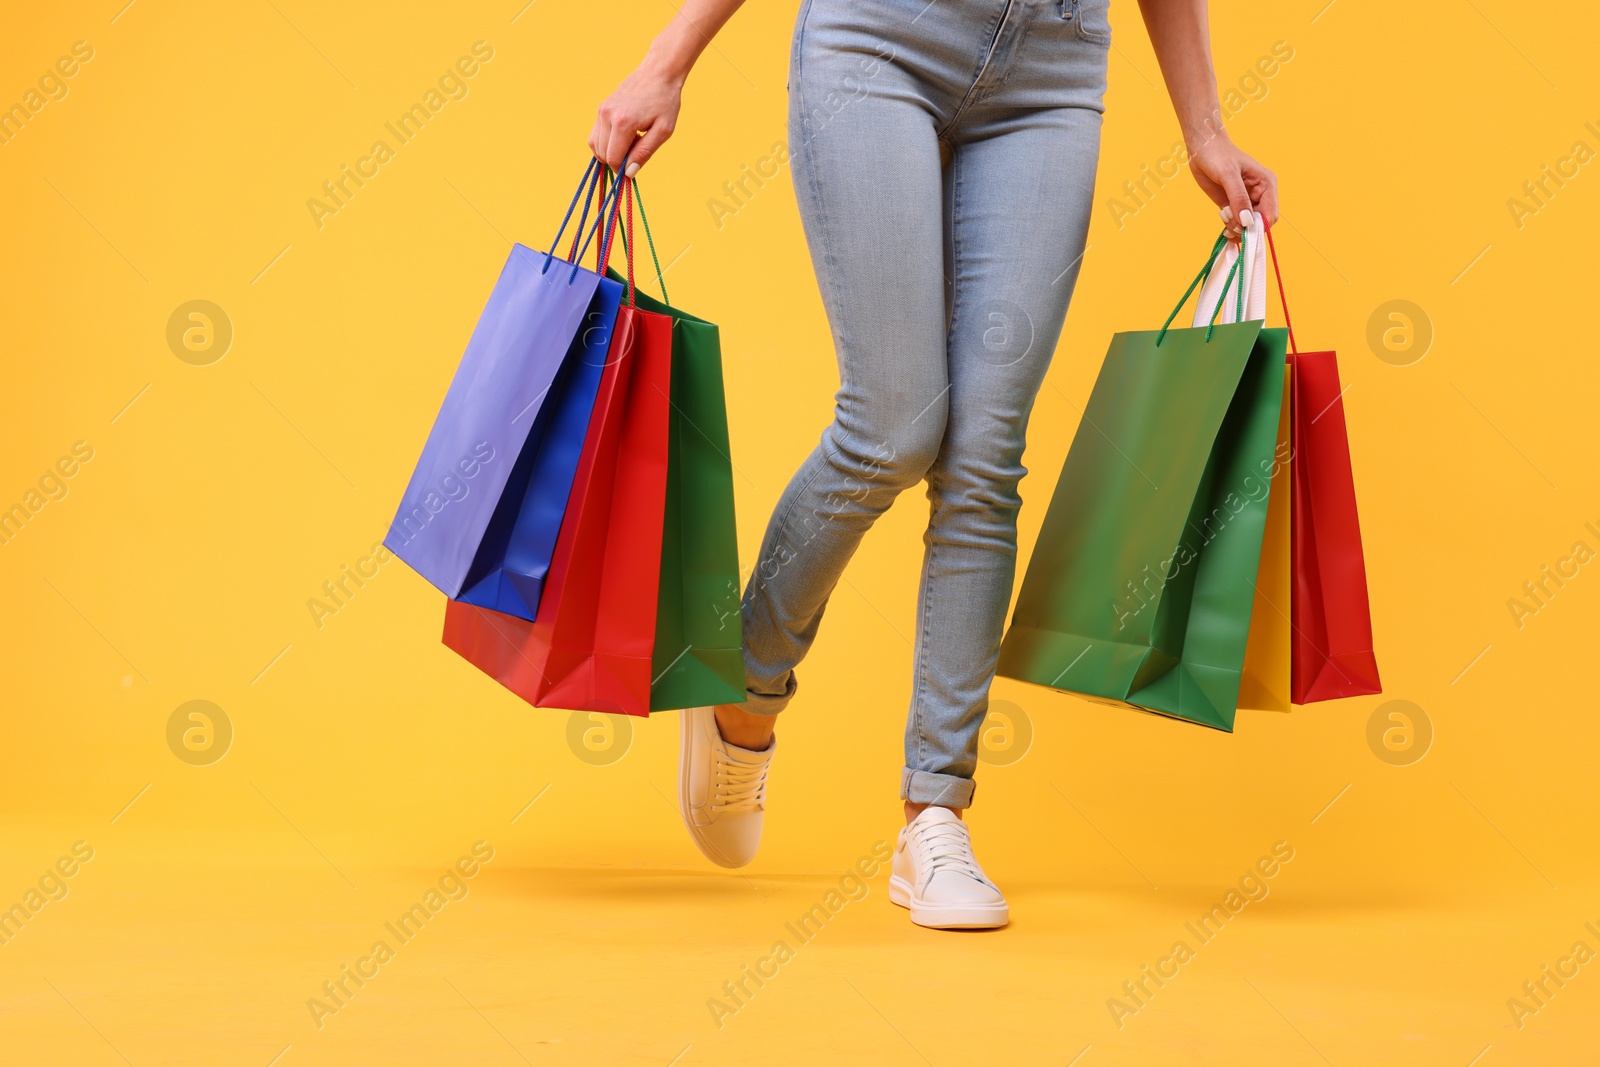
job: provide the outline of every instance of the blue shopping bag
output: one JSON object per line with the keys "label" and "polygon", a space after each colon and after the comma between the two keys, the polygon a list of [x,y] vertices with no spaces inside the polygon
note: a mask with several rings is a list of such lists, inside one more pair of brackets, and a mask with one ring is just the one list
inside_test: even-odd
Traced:
{"label": "blue shopping bag", "polygon": [[534,620],[592,415],[622,295],[622,285],[605,277],[559,372],[495,512],[461,594],[454,599],[527,619]]}
{"label": "blue shopping bag", "polygon": [[621,296],[620,284],[557,256],[557,248],[580,198],[586,199],[569,258],[582,258],[610,204],[603,202],[595,225],[579,250],[601,167],[592,160],[548,253],[515,244],[469,342],[384,543],[427,580],[449,596],[531,619],[577,464]]}

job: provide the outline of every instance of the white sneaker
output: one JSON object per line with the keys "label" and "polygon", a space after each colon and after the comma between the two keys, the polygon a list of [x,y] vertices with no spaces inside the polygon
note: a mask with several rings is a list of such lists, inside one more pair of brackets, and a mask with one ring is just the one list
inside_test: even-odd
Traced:
{"label": "white sneaker", "polygon": [[891,902],[909,908],[912,922],[925,927],[948,929],[980,929],[1006,926],[1009,918],[1008,907],[999,889],[987,877],[973,855],[968,826],[950,809],[932,804],[901,830],[893,858],[889,892]]}
{"label": "white sneaker", "polygon": [[737,868],[748,864],[756,853],[761,838],[767,773],[776,745],[775,737],[764,751],[750,751],[724,742],[719,732],[712,707],[698,707],[680,711],[681,735],[679,774],[681,814],[693,840],[705,856],[722,867]]}

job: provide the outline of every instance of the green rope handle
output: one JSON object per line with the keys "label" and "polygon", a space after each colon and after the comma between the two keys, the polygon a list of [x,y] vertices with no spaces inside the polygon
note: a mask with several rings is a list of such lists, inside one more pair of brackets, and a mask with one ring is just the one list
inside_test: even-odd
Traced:
{"label": "green rope handle", "polygon": [[1208,320],[1208,324],[1205,339],[1208,343],[1216,326],[1215,319],[1226,300],[1227,292],[1237,275],[1239,283],[1238,313],[1237,317],[1238,321],[1242,321],[1242,289],[1243,285],[1242,266],[1244,261],[1243,250],[1243,237],[1241,233],[1241,253],[1230,268],[1225,280],[1222,293]]}
{"label": "green rope handle", "polygon": [[1156,342],[1157,348],[1161,344],[1173,320],[1195,290],[1209,274],[1216,259],[1226,244],[1227,238],[1225,232],[1218,236],[1205,264],[1186,290],[1160,329]]}
{"label": "green rope handle", "polygon": [[[665,287],[663,273],[660,265],[642,198],[642,194],[636,177],[633,181],[633,187],[635,200],[638,205],[641,219],[654,266],[657,274],[658,284],[662,294],[662,302],[670,306],[670,300]],[[627,239],[625,234],[618,234],[622,239],[624,251],[627,252]]]}
{"label": "green rope handle", "polygon": [[[1222,291],[1208,319],[1208,324],[1205,339],[1209,343],[1216,325],[1215,320],[1225,303],[1229,289],[1237,278],[1239,284],[1236,291],[1236,321],[1243,321],[1243,266],[1245,255],[1245,233],[1240,233],[1240,252],[1226,275]],[[1217,257],[1227,243],[1227,236],[1225,232],[1218,236],[1207,262],[1191,283],[1159,331],[1156,343],[1158,348],[1173,320],[1196,288],[1208,278]]]}
{"label": "green rope handle", "polygon": [[[1244,321],[1243,312],[1244,296],[1243,287],[1244,281],[1242,267],[1238,275],[1238,286],[1236,290],[1236,322]],[[1240,237],[1240,249],[1236,264],[1242,264],[1246,257],[1246,251],[1247,231],[1241,230]],[[1226,286],[1222,296],[1226,297]]]}
{"label": "green rope handle", "polygon": [[640,213],[641,219],[656,272],[664,303],[670,305],[670,301],[665,287],[663,274],[654,244],[640,190],[635,177],[634,182],[634,190]]}

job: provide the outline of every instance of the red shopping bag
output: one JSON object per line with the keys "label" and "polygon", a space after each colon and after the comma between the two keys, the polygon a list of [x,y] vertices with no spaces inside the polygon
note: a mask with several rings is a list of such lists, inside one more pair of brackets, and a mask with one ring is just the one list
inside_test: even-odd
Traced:
{"label": "red shopping bag", "polygon": [[[666,493],[673,320],[669,316],[643,311],[634,306],[630,239],[628,302],[619,311],[594,411],[536,615],[532,622],[452,600],[447,606],[443,642],[527,701],[537,706],[648,716]],[[621,181],[629,203],[629,232],[631,237],[631,181]]]}
{"label": "red shopping bag", "polygon": [[1268,243],[1289,330],[1292,391],[1291,532],[1292,597],[1291,700],[1297,704],[1379,693],[1381,686],[1374,650],[1368,591],[1349,445],[1335,352],[1301,353],[1295,343],[1274,247],[1268,229]]}

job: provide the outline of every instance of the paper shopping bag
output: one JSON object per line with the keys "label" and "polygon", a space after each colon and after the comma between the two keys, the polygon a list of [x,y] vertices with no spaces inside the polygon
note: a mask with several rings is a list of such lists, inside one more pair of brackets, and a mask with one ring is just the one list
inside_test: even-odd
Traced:
{"label": "paper shopping bag", "polygon": [[731,459],[718,327],[666,303],[664,286],[662,302],[638,292],[638,306],[673,318],[671,407],[669,413],[667,478],[651,697],[652,711],[741,702],[745,699],[739,578]]}
{"label": "paper shopping bag", "polygon": [[[1290,708],[1291,648],[1291,510],[1290,465],[1292,453],[1291,421],[1291,366],[1287,367],[1278,431],[1271,472],[1266,529],[1257,576],[1239,698],[1239,708],[1289,712]],[[1205,326],[1207,310],[1220,304],[1219,323],[1266,319],[1265,224],[1259,213],[1254,213],[1239,242],[1229,242],[1201,289],[1194,325]]]}
{"label": "paper shopping bag", "polygon": [[559,258],[555,252],[580,196],[596,171],[591,165],[548,252],[536,252],[520,243],[514,246],[466,348],[384,543],[447,596],[466,595],[499,605],[502,586],[511,602],[536,601],[544,568],[540,557],[548,553],[561,515],[542,515],[536,524],[517,523],[531,478],[543,485],[538,501],[565,500],[565,490],[550,498],[549,485],[571,480],[560,452],[570,455],[582,435],[597,378],[597,352],[603,353],[621,292],[616,283]]}
{"label": "paper shopping bag", "polygon": [[1288,712],[1291,704],[1291,471],[1292,443],[1291,426],[1293,365],[1286,366],[1279,424],[1272,463],[1265,532],[1257,575],[1239,696],[1239,708]]}
{"label": "paper shopping bag", "polygon": [[[1114,337],[1058,482],[1001,651],[999,674],[1231,731],[1235,717],[1263,544],[1283,393],[1286,344],[1285,332],[1244,321],[1202,328],[1124,333]],[[1183,300],[1205,279],[1226,242],[1221,237]]]}
{"label": "paper shopping bag", "polygon": [[[493,515],[458,600],[533,620],[542,592],[595,401],[623,291],[621,280],[602,277],[595,297],[584,316],[564,362],[542,402],[536,421]],[[603,169],[596,165],[569,256],[575,256]]]}
{"label": "paper shopping bag", "polygon": [[[649,712],[667,475],[673,319],[634,307],[630,263],[629,304],[620,308],[600,386],[536,616],[530,621],[455,601],[447,605],[444,642],[534,705],[645,716]],[[624,177],[617,187],[625,191],[632,182]]]}
{"label": "paper shopping bag", "polygon": [[1299,704],[1382,692],[1375,654],[1367,582],[1341,385],[1335,352],[1301,353],[1296,346],[1271,230],[1265,234],[1288,326],[1293,400],[1292,519],[1292,700]]}

